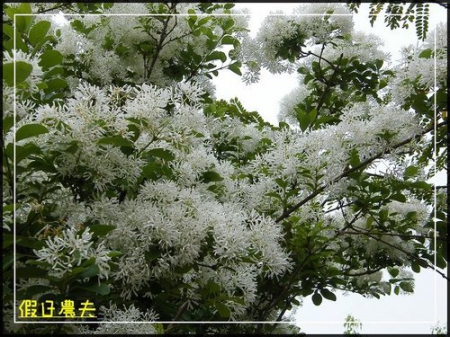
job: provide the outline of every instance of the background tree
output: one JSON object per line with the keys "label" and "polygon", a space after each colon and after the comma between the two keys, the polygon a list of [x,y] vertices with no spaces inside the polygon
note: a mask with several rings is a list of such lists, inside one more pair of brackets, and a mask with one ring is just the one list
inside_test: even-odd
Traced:
{"label": "background tree", "polygon": [[[405,64],[389,67],[377,41],[370,35],[354,32],[351,17],[330,14],[348,14],[346,7],[327,3],[300,7],[298,13],[324,13],[317,16],[269,17],[255,38],[249,37],[245,15],[232,16],[234,4],[112,3],[68,4],[4,4],[3,105],[3,285],[4,317],[11,319],[13,306],[26,299],[55,301],[94,299],[100,318],[109,324],[17,325],[4,321],[5,331],[44,333],[170,333],[299,331],[291,324],[161,324],[156,321],[280,321],[306,297],[319,306],[324,299],[336,301],[335,289],[376,297],[414,291],[413,273],[425,268],[446,268],[446,187],[436,195],[427,180],[432,176],[431,163],[445,170],[447,120],[443,113],[447,104],[446,64],[447,60],[446,27],[438,27],[437,50],[430,35],[420,47],[405,51]],[[238,100],[216,100],[211,79],[228,69],[250,83],[257,80],[262,67],[274,73],[298,71],[301,86],[284,100],[278,127],[268,124],[255,112],[248,112]],[[66,25],[56,25],[50,14],[60,9],[74,14]],[[155,324],[119,324],[124,321],[155,321]],[[436,62],[438,68],[436,82],[429,73]],[[14,14],[45,13],[40,16],[19,16]],[[18,303],[12,303],[15,288]]]}
{"label": "background tree", "polygon": [[355,334],[359,334],[359,330],[362,329],[362,324],[359,320],[355,319],[352,315],[347,315],[347,316],[345,320],[344,326],[346,329],[344,332],[345,335]]}
{"label": "background tree", "polygon": [[[448,9],[448,3],[440,1],[429,1],[429,3],[419,2],[414,2],[410,3],[404,2],[384,3],[380,2],[374,2],[370,3],[370,11],[369,16],[372,26],[377,19],[380,13],[385,9],[384,21],[387,27],[392,29],[403,28],[408,28],[411,23],[414,23],[417,36],[420,40],[424,41],[427,36],[429,28],[429,11],[430,3],[434,3]],[[359,2],[349,1],[347,4],[351,11],[357,13],[361,3]]]}

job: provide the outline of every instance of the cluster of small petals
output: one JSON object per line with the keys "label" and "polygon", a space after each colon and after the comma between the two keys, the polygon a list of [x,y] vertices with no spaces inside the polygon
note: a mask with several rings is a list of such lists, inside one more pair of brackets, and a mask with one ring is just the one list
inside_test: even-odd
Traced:
{"label": "cluster of small petals", "polygon": [[[410,46],[402,50],[404,59],[402,64],[396,67],[395,77],[391,84],[392,88],[391,93],[392,100],[397,104],[401,105],[404,104],[406,99],[419,90],[423,90],[427,92],[434,89],[435,82],[438,87],[446,86],[447,74],[447,61],[448,55],[447,48],[447,43],[443,42],[447,40],[447,25],[439,24],[436,29],[430,32],[428,37],[424,44],[419,48]],[[428,49],[437,57],[420,57],[421,53]],[[436,44],[435,41],[435,34],[436,36]]]}
{"label": "cluster of small petals", "polygon": [[158,333],[154,325],[148,323],[150,322],[154,322],[159,319],[159,316],[152,310],[143,311],[135,307],[133,303],[128,307],[124,306],[123,309],[118,308],[116,304],[111,304],[107,309],[105,306],[100,307],[100,314],[103,320],[107,322],[99,325],[95,330],[91,330],[88,326],[81,325],[76,329],[78,334],[105,334],[112,335],[121,334],[125,335],[129,334],[146,335],[150,335]]}
{"label": "cluster of small petals", "polygon": [[293,11],[297,16],[297,23],[305,28],[307,35],[311,37],[313,43],[321,43],[330,42],[335,36],[343,36],[350,33],[353,28],[353,23],[352,16],[348,8],[340,4],[326,3],[313,3],[300,6]]}
{"label": "cluster of small petals", "polygon": [[110,258],[108,255],[109,251],[101,244],[95,248],[93,247],[92,234],[87,227],[80,236],[76,227],[69,227],[62,232],[62,236],[58,236],[50,237],[45,240],[45,246],[39,250],[34,250],[38,260],[48,262],[51,266],[50,275],[57,277],[61,277],[68,272],[71,272],[74,267],[79,266],[84,262],[92,258],[94,258],[99,270],[99,279],[108,278],[108,274],[110,269],[109,262]]}
{"label": "cluster of small petals", "polygon": [[342,53],[345,59],[356,58],[361,63],[365,63],[372,62],[376,60],[381,60],[385,61],[389,60],[390,55],[382,50],[383,42],[377,35],[360,31],[356,31],[348,38],[334,41],[335,45],[326,47],[322,55],[324,59],[331,61],[337,61]]}

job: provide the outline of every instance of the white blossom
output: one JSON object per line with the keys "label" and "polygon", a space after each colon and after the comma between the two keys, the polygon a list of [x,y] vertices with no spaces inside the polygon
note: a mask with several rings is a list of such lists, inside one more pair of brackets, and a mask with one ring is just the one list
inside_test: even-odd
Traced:
{"label": "white blossom", "polygon": [[99,269],[99,279],[108,278],[110,268],[108,263],[110,259],[108,255],[109,251],[101,244],[93,247],[92,235],[88,226],[80,236],[76,227],[71,227],[64,229],[61,236],[50,237],[45,240],[45,247],[38,250],[33,250],[40,261],[45,261],[51,265],[50,275],[57,277],[61,277],[67,273],[72,271],[74,267],[79,266],[90,258],[94,258],[95,262]]}

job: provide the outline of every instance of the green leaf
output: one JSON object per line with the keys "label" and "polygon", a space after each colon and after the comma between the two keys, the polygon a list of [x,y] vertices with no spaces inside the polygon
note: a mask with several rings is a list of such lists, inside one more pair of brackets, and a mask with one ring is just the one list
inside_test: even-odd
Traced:
{"label": "green leaf", "polygon": [[93,264],[86,268],[85,269],[82,273],[78,274],[80,275],[80,278],[87,278],[95,276],[97,276],[99,272],[99,268],[97,265]]}
{"label": "green leaf", "polygon": [[4,23],[2,27],[3,27],[3,33],[10,37],[12,40],[14,37],[14,30],[12,26]]}
{"label": "green leaf", "polygon": [[379,214],[379,218],[381,222],[384,222],[388,220],[388,217],[389,213],[388,209],[384,209],[380,210]]}
{"label": "green leaf", "polygon": [[425,58],[427,59],[431,58],[432,54],[433,54],[433,50],[431,49],[427,49],[423,50],[419,55],[419,58]]}
{"label": "green leaf", "polygon": [[29,40],[31,44],[31,45],[35,46],[44,41],[45,36],[46,36],[48,31],[52,24],[48,21],[39,21],[32,27],[29,33]]}
{"label": "green leaf", "polygon": [[11,255],[3,256],[3,271],[5,271],[13,264],[14,260],[14,256],[12,253]]}
{"label": "green leaf", "polygon": [[146,262],[149,263],[161,257],[161,251],[160,251],[156,249],[151,249],[153,250],[147,251],[144,254]]}
{"label": "green leaf", "polygon": [[[8,234],[9,233],[4,233],[3,236],[3,249],[5,249],[11,246],[15,240],[14,235]],[[3,207],[3,212],[5,212],[5,207]],[[10,205],[8,206],[12,206],[14,205]]]}
{"label": "green leaf", "polygon": [[336,295],[334,293],[327,289],[322,289],[321,291],[321,295],[325,298],[332,301],[336,301],[337,299]]}
{"label": "green leaf", "polygon": [[63,60],[63,56],[59,51],[51,49],[46,51],[41,55],[39,65],[44,69],[42,70],[47,70],[52,67],[61,64]]}
{"label": "green leaf", "polygon": [[225,32],[229,32],[229,31],[234,25],[234,21],[231,17],[227,17],[227,19],[223,27],[222,27]]}
{"label": "green leaf", "polygon": [[396,193],[392,195],[391,194],[390,199],[398,201],[404,203],[407,201],[406,196],[402,195],[404,194],[398,193]]}
{"label": "green leaf", "polygon": [[287,188],[288,184],[288,182],[287,181],[282,179],[283,178],[276,178],[275,181],[280,187],[284,189]]}
{"label": "green leaf", "polygon": [[312,302],[313,300],[314,305],[319,306],[322,302],[322,296],[320,294],[316,292],[312,297]]}
{"label": "green leaf", "polygon": [[17,130],[15,139],[16,141],[17,142],[24,139],[37,136],[41,134],[48,133],[48,129],[44,126],[40,124],[26,124],[21,127]]}
{"label": "green leaf", "polygon": [[412,183],[411,182],[411,186],[415,188],[422,189],[428,191],[432,189],[432,185],[424,181],[416,181]]}
{"label": "green leaf", "polygon": [[181,266],[177,266],[174,268],[174,272],[181,275],[188,273],[189,271],[193,269],[192,263],[187,265]]}
{"label": "green leaf", "polygon": [[119,251],[110,251],[108,254],[108,256],[112,258],[116,257],[124,255],[123,254],[123,253]]}
{"label": "green leaf", "polygon": [[309,114],[311,122],[315,121],[317,116],[317,109],[315,108],[313,109],[309,112]]}
{"label": "green leaf", "polygon": [[411,265],[411,269],[416,273],[419,273],[421,269],[420,265],[416,261],[412,261]]}
{"label": "green leaf", "polygon": [[400,282],[399,286],[400,286],[401,289],[407,292],[414,292],[414,290],[412,286],[409,282]]}
{"label": "green leaf", "polygon": [[305,131],[308,127],[311,121],[310,118],[309,114],[306,113],[302,108],[298,107],[296,107],[295,110],[297,114],[296,115],[298,122],[299,120],[300,129],[303,131]]}
{"label": "green leaf", "polygon": [[110,289],[109,285],[103,283],[101,284],[95,284],[88,287],[78,287],[81,289],[91,292],[101,295],[107,295],[110,293]]}
{"label": "green leaf", "polygon": [[[17,61],[16,64],[16,84],[18,84],[24,82],[29,76],[32,72],[33,68],[32,65],[22,61]],[[4,72],[3,70],[3,78],[8,86],[14,86],[14,63],[7,63],[3,65]]]}
{"label": "green leaf", "polygon": [[126,139],[121,136],[112,136],[110,137],[104,137],[97,141],[98,144],[108,144],[116,146],[118,146],[133,147],[133,143]]}
{"label": "green leaf", "polygon": [[397,295],[399,295],[400,289],[397,285],[394,289],[394,293]]}
{"label": "green leaf", "polygon": [[95,235],[93,236],[97,236],[101,237],[104,236],[108,233],[116,228],[116,226],[110,225],[93,225],[89,227],[90,231]]}
{"label": "green leaf", "polygon": [[163,159],[166,161],[171,161],[175,159],[175,157],[172,152],[166,149],[160,148],[156,148],[149,151],[148,152],[149,155]]}
{"label": "green leaf", "polygon": [[351,152],[350,158],[349,162],[352,167],[356,167],[357,166],[361,163],[360,160],[358,152],[356,149],[352,149]]}
{"label": "green leaf", "polygon": [[395,278],[397,275],[398,277],[399,271],[399,270],[395,268],[389,267],[387,268],[390,275]]}
{"label": "green leaf", "polygon": [[405,179],[416,176],[419,170],[420,169],[416,166],[409,166],[405,169],[404,176]]}
{"label": "green leaf", "polygon": [[230,315],[230,309],[224,304],[220,302],[216,302],[215,305],[215,306],[218,311],[220,316],[224,318],[228,318]]}
{"label": "green leaf", "polygon": [[212,20],[212,17],[211,16],[208,16],[204,17],[198,21],[197,25],[198,23],[198,27],[199,26],[206,24],[208,21]]}
{"label": "green leaf", "polygon": [[16,164],[20,162],[31,155],[40,154],[42,151],[40,147],[39,147],[34,143],[31,142],[24,145],[25,146],[16,145]]}
{"label": "green leaf", "polygon": [[227,58],[226,54],[220,51],[213,51],[213,52],[206,56],[205,61],[210,61],[220,59],[222,63],[226,61],[227,59]]}
{"label": "green leaf", "polygon": [[[23,297],[30,298],[31,298],[35,296],[36,295],[42,294],[46,292],[52,291],[56,290],[53,287],[45,285],[32,285],[28,287],[27,287],[25,291],[25,296]],[[41,277],[43,272],[44,273],[46,272],[42,270],[41,270]]]}
{"label": "green leaf", "polygon": [[214,182],[221,181],[224,179],[216,172],[212,171],[207,171],[202,174],[202,181],[206,183],[210,182]]}
{"label": "green leaf", "polygon": [[15,18],[16,28],[18,33],[26,33],[30,27],[32,22],[34,18],[33,16],[28,16],[14,15],[17,14],[31,14],[32,12],[30,3],[22,3],[16,8],[10,7],[5,9],[5,12],[13,21],[15,16]]}
{"label": "green leaf", "polygon": [[437,254],[436,259],[436,266],[442,269],[446,268],[447,267],[447,263],[445,259],[439,254]]}
{"label": "green leaf", "polygon": [[228,68],[230,70],[236,74],[241,76],[242,74],[240,70],[241,64],[240,62],[236,62],[234,63],[229,65]]}
{"label": "green leaf", "polygon": [[269,192],[264,195],[267,196],[275,198],[281,201],[282,199],[282,197],[278,194],[275,192]]}
{"label": "green leaf", "polygon": [[53,93],[58,90],[64,88],[68,86],[68,85],[67,81],[61,78],[55,78],[51,79],[46,82],[45,83],[47,87],[45,90],[46,93]]}
{"label": "green leaf", "polygon": [[384,62],[382,61],[384,60],[378,59],[376,61],[375,59],[375,64],[377,69],[381,69],[382,66]]}
{"label": "green leaf", "polygon": [[17,268],[16,271],[16,277],[19,278],[46,278],[48,272],[44,269],[37,267],[30,266],[26,266],[26,267]]}
{"label": "green leaf", "polygon": [[233,43],[237,40],[235,38],[230,35],[225,35],[222,39],[221,41],[223,45],[230,45],[235,44]]}
{"label": "green leaf", "polygon": [[3,131],[5,135],[9,130],[10,130],[14,123],[14,117],[12,116],[7,116],[3,118]]}

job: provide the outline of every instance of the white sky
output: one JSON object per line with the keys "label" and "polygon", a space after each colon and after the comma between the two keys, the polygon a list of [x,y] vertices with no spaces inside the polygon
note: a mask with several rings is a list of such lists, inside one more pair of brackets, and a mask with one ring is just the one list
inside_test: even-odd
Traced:
{"label": "white sky", "polygon": [[[447,282],[439,275],[432,270],[423,270],[415,275],[416,281],[415,291],[414,295],[386,296],[379,299],[374,298],[368,299],[356,294],[344,295],[336,293],[338,298],[336,302],[324,300],[320,306],[316,307],[312,302],[310,297],[304,299],[303,306],[298,309],[295,315],[297,323],[305,333],[325,333],[342,334],[345,329],[343,324],[347,315],[350,314],[361,321],[363,325],[360,333],[401,333],[430,334],[432,328],[438,321],[440,326],[447,326]],[[251,85],[244,85],[238,76],[229,71],[223,71],[215,82],[217,98],[228,99],[237,97],[248,111],[258,111],[265,120],[277,125],[277,116],[279,109],[279,101],[298,85],[296,74],[273,75],[263,70],[259,82]],[[391,53],[391,61],[398,60],[400,47],[411,44],[416,44],[417,40],[413,25],[409,30],[402,29],[392,30],[384,26],[384,17],[379,17],[372,28],[368,18],[368,4],[362,4],[358,14],[354,15],[355,30],[363,30],[379,35],[385,43],[385,49]],[[264,18],[270,11],[281,10],[288,13],[300,4],[282,3],[273,3],[255,4],[243,3],[236,5],[236,8],[250,8],[252,16],[248,26],[252,31],[256,31]],[[447,14],[444,8],[438,5],[430,4],[430,32],[438,22],[447,22]]]}

